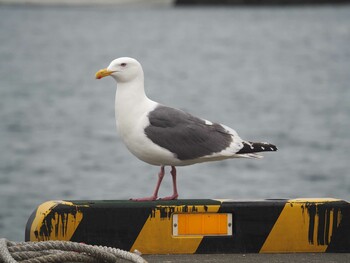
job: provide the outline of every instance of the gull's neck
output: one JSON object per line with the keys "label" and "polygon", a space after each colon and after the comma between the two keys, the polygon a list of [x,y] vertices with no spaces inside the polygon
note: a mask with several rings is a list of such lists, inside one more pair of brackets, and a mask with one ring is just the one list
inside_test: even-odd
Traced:
{"label": "gull's neck", "polygon": [[139,74],[141,75],[132,80],[127,82],[118,82],[115,100],[115,111],[117,123],[120,122],[128,122],[132,119],[139,118],[156,103],[152,101],[146,96],[144,88],[144,79],[143,74]]}

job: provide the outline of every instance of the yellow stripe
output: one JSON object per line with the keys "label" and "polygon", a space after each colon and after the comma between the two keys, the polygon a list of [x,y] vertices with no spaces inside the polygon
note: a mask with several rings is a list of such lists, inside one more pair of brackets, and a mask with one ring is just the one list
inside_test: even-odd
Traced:
{"label": "yellow stripe", "polygon": [[145,223],[140,233],[132,246],[131,251],[138,250],[144,254],[161,254],[165,253],[176,254],[182,253],[191,254],[195,253],[202,240],[203,236],[199,235],[193,236],[173,236],[172,233],[173,228],[172,221],[172,213],[216,213],[219,209],[221,205],[195,205],[193,206],[157,206],[153,211]]}
{"label": "yellow stripe", "polygon": [[[49,201],[40,205],[37,209],[36,214],[31,226],[30,241],[60,240],[64,240],[69,241],[72,237],[83,217],[83,213],[79,210],[77,206],[70,202],[62,201]],[[65,205],[73,207],[72,211],[67,213],[68,212],[60,213],[56,212],[52,213],[52,210],[58,205]]]}
{"label": "yellow stripe", "polygon": [[[333,208],[326,209],[324,213],[320,213],[319,209],[320,205],[331,202],[341,201],[337,199],[323,199],[299,199],[289,200],[285,205],[280,215],[260,251],[261,253],[278,252],[325,252],[331,239],[332,234],[335,229],[333,229],[333,220],[336,220],[336,226],[339,226],[341,219],[341,214],[340,210],[335,211]],[[323,225],[320,224],[320,220],[323,220]],[[311,207],[313,212],[309,212]],[[319,242],[320,238],[323,242]]]}

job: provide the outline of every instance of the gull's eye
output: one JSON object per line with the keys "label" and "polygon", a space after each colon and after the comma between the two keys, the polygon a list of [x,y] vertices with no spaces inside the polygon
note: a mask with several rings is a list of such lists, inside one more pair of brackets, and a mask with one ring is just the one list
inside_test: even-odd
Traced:
{"label": "gull's eye", "polygon": [[124,63],[119,64],[123,67],[124,67],[128,64]]}

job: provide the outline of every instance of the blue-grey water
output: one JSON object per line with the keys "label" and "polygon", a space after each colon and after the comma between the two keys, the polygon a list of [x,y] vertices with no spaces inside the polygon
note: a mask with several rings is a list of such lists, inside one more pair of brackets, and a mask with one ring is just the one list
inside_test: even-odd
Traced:
{"label": "blue-grey water", "polygon": [[[0,236],[13,240],[23,240],[26,221],[36,206],[48,200],[71,199],[125,199],[150,195],[155,185],[158,168],[141,162],[129,153],[116,134],[114,115],[115,83],[110,77],[99,81],[94,79],[95,72],[109,64],[112,59],[122,56],[136,57],[144,66],[147,94],[156,101],[186,110],[196,115],[231,126],[245,139],[275,143],[279,148],[278,153],[267,153],[262,161],[237,159],[178,168],[178,185],[181,198],[218,198],[241,199],[316,197],[350,198],[350,6],[336,6],[279,8],[191,8],[187,9],[167,7],[52,7],[0,6]],[[171,193],[171,179],[167,176],[160,190],[160,197]]]}

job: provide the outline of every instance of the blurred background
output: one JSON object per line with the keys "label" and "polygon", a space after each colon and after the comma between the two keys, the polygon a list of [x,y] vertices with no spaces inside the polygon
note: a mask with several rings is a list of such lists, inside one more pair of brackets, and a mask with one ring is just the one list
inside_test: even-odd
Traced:
{"label": "blurred background", "polygon": [[[275,143],[280,151],[266,154],[263,160],[249,160],[237,159],[178,168],[178,183],[180,198],[264,199],[271,198],[328,197],[350,200],[349,150],[350,144],[350,5],[237,7],[174,7],[170,1],[149,1],[133,4],[81,4],[77,1],[57,3],[43,0],[44,4],[0,4],[0,236],[12,240],[23,240],[26,221],[37,206],[47,200],[102,199],[126,199],[151,195],[155,185],[159,168],[142,162],[130,154],[116,134],[114,111],[115,82],[111,77],[98,81],[93,77],[96,71],[109,65],[110,61],[123,55],[137,58],[144,66],[147,95],[151,98],[164,104],[183,109],[195,115],[231,126],[245,139]],[[160,196],[171,194],[171,180],[168,174],[160,190]]]}

